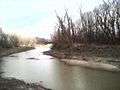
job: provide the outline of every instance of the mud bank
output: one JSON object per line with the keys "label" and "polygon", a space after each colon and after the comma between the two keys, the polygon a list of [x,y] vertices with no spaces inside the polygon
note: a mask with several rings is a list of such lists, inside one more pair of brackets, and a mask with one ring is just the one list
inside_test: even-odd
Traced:
{"label": "mud bank", "polygon": [[7,56],[14,53],[17,53],[29,50],[34,49],[34,47],[15,47],[17,48],[5,49],[0,49],[0,57]]}
{"label": "mud bank", "polygon": [[0,76],[0,90],[52,90],[47,88],[46,88],[39,84],[35,83],[26,83],[23,81],[17,79],[11,78],[13,79],[9,79],[1,78]]}
{"label": "mud bank", "polygon": [[87,68],[95,69],[100,70],[110,71],[115,72],[119,72],[120,70],[119,68],[113,65],[109,64],[102,63],[87,61],[74,60],[70,60],[63,59],[59,60],[61,61],[68,65],[73,65],[77,66],[75,65]]}
{"label": "mud bank", "polygon": [[94,69],[102,70],[111,71],[119,72],[120,70],[120,46],[93,46],[85,47],[80,46],[73,48],[73,50],[72,51],[66,50],[51,50],[44,52],[44,54],[52,56],[57,58],[61,61],[64,62],[69,65],[75,65],[89,68]]}

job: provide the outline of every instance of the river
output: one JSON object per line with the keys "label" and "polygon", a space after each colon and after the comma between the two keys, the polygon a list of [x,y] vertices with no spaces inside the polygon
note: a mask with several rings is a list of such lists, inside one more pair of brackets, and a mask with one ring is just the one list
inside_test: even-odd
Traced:
{"label": "river", "polygon": [[53,90],[120,90],[120,73],[115,73],[104,71],[100,71],[89,69],[83,68],[79,66],[70,66],[66,65],[55,58],[47,55],[43,55],[43,53],[42,52],[50,49],[50,46],[48,45],[44,46],[39,46],[32,50],[20,53],[13,54],[9,56],[1,58],[2,59],[0,63],[0,71],[5,73],[2,73],[1,75],[2,77],[7,78],[13,77],[14,78],[24,80],[25,82],[40,83],[38,82],[42,83],[43,86],[50,88]]}

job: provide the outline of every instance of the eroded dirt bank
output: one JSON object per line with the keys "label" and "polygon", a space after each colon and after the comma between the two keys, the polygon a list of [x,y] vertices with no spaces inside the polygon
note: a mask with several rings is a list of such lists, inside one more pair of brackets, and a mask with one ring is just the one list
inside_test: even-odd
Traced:
{"label": "eroded dirt bank", "polygon": [[78,45],[74,46],[71,50],[67,49],[61,50],[60,49],[58,50],[56,49],[44,52],[44,54],[53,56],[54,57],[59,58],[60,61],[64,62],[69,65],[79,65],[84,67],[103,70],[112,71],[116,71],[118,72],[120,68],[120,46],[116,45],[109,46],[107,45],[98,46],[94,45],[87,46],[81,45]]}
{"label": "eroded dirt bank", "polygon": [[0,57],[7,56],[14,53],[17,53],[29,50],[34,49],[34,47],[17,47],[13,48],[3,49],[0,49]]}
{"label": "eroded dirt bank", "polygon": [[26,83],[23,81],[17,79],[11,78],[13,79],[9,79],[1,78],[0,76],[0,90],[52,90],[47,88],[46,88],[39,84],[35,83]]}

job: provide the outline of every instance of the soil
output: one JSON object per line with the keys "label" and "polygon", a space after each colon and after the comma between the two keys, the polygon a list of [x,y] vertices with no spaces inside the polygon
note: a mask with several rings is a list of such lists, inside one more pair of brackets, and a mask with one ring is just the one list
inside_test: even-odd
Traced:
{"label": "soil", "polygon": [[52,90],[47,88],[46,88],[41,85],[42,84],[34,83],[25,83],[24,81],[12,78],[10,79],[1,78],[0,76],[0,90]]}
{"label": "soil", "polygon": [[73,60],[84,61],[89,62],[108,64],[115,66],[120,69],[120,45],[75,45],[71,50],[67,49],[62,50],[58,49],[53,49],[55,50],[51,49],[50,51],[43,52],[45,53],[43,54],[50,55],[59,59],[59,60],[64,59],[69,60]]}

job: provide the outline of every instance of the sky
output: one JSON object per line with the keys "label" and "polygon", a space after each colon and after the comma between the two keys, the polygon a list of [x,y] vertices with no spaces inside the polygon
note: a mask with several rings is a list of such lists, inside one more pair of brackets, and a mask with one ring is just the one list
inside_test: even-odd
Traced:
{"label": "sky", "polygon": [[36,36],[46,38],[50,38],[50,35],[52,35],[54,31],[54,28],[57,22],[56,20],[57,20],[55,12],[56,10],[59,15],[64,15],[65,11],[66,8],[73,19],[77,19],[79,16],[79,8],[86,12],[86,11],[90,11],[94,9],[94,7],[95,7],[102,3],[103,0],[0,0],[0,27],[2,27],[3,31],[9,33],[16,33],[25,36]]}

